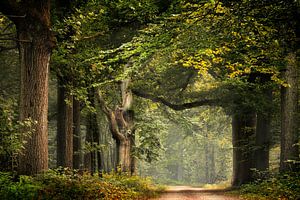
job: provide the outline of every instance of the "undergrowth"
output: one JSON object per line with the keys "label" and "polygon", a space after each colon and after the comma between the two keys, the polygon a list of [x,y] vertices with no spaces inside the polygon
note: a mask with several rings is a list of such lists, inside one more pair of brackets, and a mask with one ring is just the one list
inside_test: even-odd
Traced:
{"label": "undergrowth", "polygon": [[51,170],[45,173],[33,177],[29,176],[24,176],[16,177],[9,173],[0,172],[0,197],[4,200],[31,200],[35,199],[44,200],[91,200],[95,199],[112,200],[116,200],[147,199],[156,196],[161,189],[153,184],[149,178],[143,178],[136,176],[129,176],[125,174],[104,174],[101,178],[97,175],[91,175],[87,173],[79,174],[78,172],[69,170],[60,169],[58,170]]}
{"label": "undergrowth", "polygon": [[259,181],[249,184],[244,185],[236,192],[240,194],[243,199],[252,200],[299,200],[300,198],[300,174],[299,172],[297,173],[283,174],[277,175],[268,179],[263,181]]}

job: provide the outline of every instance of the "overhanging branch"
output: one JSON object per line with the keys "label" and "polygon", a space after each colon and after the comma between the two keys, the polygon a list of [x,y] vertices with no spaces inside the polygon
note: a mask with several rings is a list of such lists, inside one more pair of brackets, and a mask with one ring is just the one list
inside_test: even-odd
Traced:
{"label": "overhanging branch", "polygon": [[155,96],[151,94],[142,92],[137,90],[132,89],[133,94],[140,97],[151,100],[152,101],[157,103],[161,103],[165,105],[174,110],[178,110],[176,111],[182,110],[189,109],[202,106],[217,106],[219,101],[216,99],[205,99],[197,101],[187,103],[179,104],[175,104],[171,103],[165,99],[164,98]]}

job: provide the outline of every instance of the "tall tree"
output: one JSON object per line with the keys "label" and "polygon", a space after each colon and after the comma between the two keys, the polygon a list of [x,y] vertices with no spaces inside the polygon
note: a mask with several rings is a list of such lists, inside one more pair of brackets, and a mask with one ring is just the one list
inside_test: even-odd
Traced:
{"label": "tall tree", "polygon": [[57,118],[57,138],[56,136],[57,142],[57,164],[58,168],[60,166],[72,168],[73,166],[73,97],[67,89],[61,82],[64,82],[61,80],[62,79],[58,80],[59,84],[58,88],[57,113],[58,111]]}
{"label": "tall tree", "polygon": [[252,161],[253,141],[253,137],[255,133],[255,113],[251,112],[249,113],[240,113],[234,114],[232,121],[232,132],[233,154],[233,173],[232,186],[238,186],[248,182],[252,179],[251,175]]}
{"label": "tall tree", "polygon": [[73,168],[76,169],[80,169],[82,164],[82,152],[81,133],[81,114],[80,101],[75,98],[73,100]]}
{"label": "tall tree", "polygon": [[298,145],[299,140],[298,133],[299,124],[298,115],[298,103],[299,95],[298,86],[299,82],[298,75],[298,63],[297,58],[295,53],[290,53],[287,57],[287,64],[286,69],[284,73],[286,82],[287,82],[288,86],[282,86],[281,91],[281,144],[280,167],[280,171],[293,171],[297,170],[297,166],[298,166],[297,162],[299,159],[299,149]]}
{"label": "tall tree", "polygon": [[20,155],[19,162],[19,173],[24,174],[34,174],[42,171],[48,169],[48,148],[47,123],[48,101],[48,85],[49,63],[51,52],[54,46],[54,38],[51,31],[50,18],[50,0],[40,1],[34,0],[26,1],[4,0],[0,2],[0,11],[16,24],[17,34],[17,38],[20,56],[21,72],[20,119],[22,120],[29,118],[36,121],[35,130],[31,136],[24,138],[26,142],[25,148]]}

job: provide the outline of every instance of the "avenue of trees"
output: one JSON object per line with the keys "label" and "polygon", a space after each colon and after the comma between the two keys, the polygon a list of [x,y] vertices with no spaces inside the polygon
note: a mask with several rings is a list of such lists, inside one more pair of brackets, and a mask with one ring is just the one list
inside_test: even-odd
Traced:
{"label": "avenue of trees", "polygon": [[[15,171],[19,174],[32,175],[57,167],[86,170],[92,173],[118,171],[134,174],[163,174],[160,178],[174,178],[180,182],[211,183],[232,179],[232,185],[238,186],[256,179],[256,171],[268,171],[270,167],[270,149],[280,146],[279,172],[294,172],[299,170],[299,52],[300,2],[296,0],[215,0],[208,1],[184,0],[114,0],[110,1],[0,0],[0,7],[0,145],[0,171]],[[152,163],[160,159],[164,161],[155,169],[143,162],[139,165],[142,160]],[[182,160],[189,163],[186,168],[176,164]]]}

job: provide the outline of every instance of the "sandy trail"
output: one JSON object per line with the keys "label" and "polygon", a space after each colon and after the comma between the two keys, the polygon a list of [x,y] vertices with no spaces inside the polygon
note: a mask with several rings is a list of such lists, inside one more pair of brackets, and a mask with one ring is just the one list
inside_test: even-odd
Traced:
{"label": "sandy trail", "polygon": [[172,186],[167,188],[166,192],[161,195],[160,197],[155,199],[156,200],[241,200],[237,197],[234,197],[226,195],[224,195],[224,190],[217,190],[209,189],[197,188],[185,186]]}

